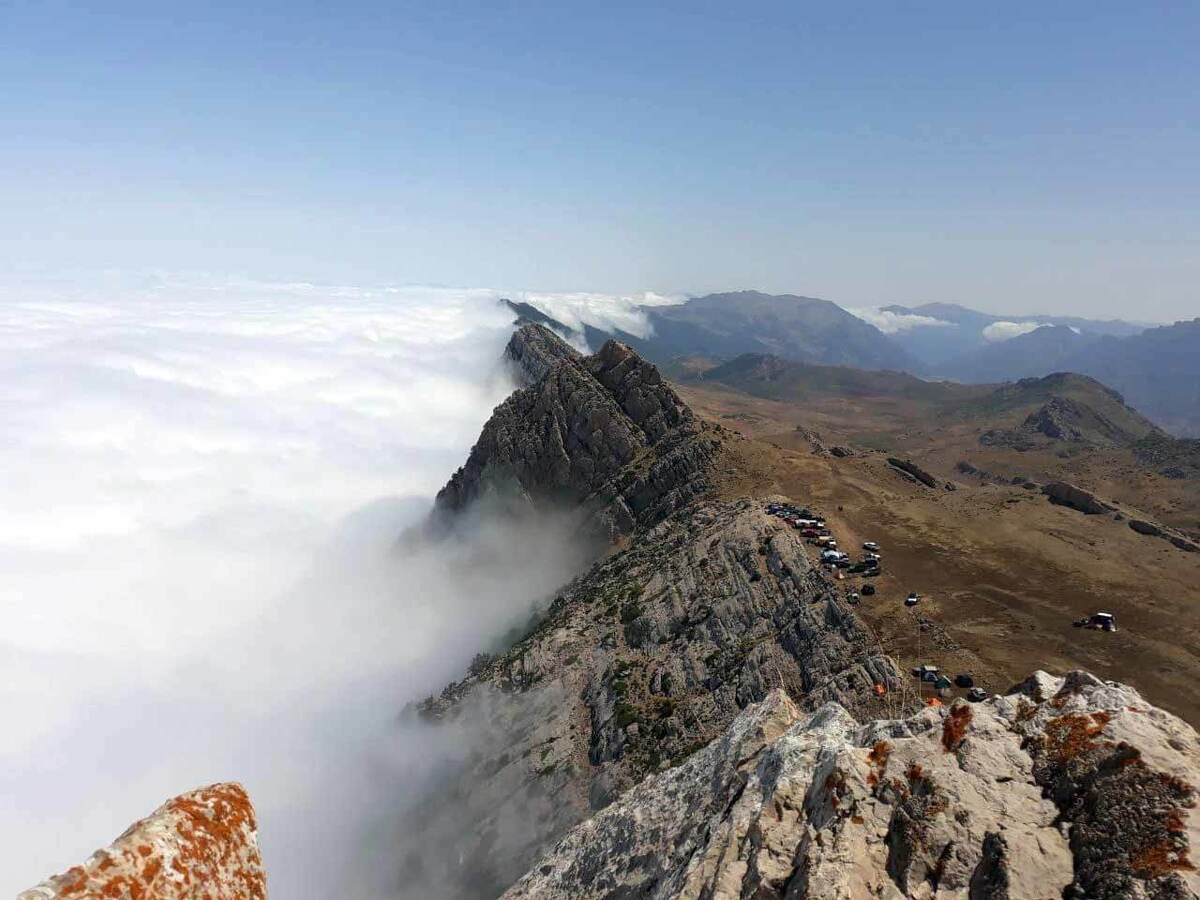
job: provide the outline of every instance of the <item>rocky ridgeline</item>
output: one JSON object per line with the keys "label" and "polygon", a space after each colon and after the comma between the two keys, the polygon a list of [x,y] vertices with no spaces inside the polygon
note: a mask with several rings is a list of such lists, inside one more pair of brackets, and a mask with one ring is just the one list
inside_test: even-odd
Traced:
{"label": "rocky ridgeline", "polygon": [[515,330],[504,351],[503,357],[511,366],[520,387],[529,387],[545,377],[557,362],[578,359],[581,355],[557,334],[548,328],[528,321],[518,320],[522,326]]}
{"label": "rocky ridgeline", "polygon": [[[1048,401],[1026,417],[1018,428],[989,430],[980,436],[979,441],[982,445],[1010,447],[1022,452],[1056,442],[1083,445],[1090,447],[1132,447],[1142,435],[1122,426],[1090,405],[1062,396],[1053,396]],[[1121,402],[1118,394],[1111,399],[1116,400],[1126,412],[1137,416]]]}
{"label": "rocky ridgeline", "polygon": [[593,512],[592,523],[611,536],[631,533],[637,526],[652,524],[709,491],[708,466],[721,445],[717,433],[701,424],[654,367],[624,345],[609,340],[594,356],[580,356],[548,328],[530,323],[518,328],[504,353],[528,383],[493,411],[468,459],[437,496],[436,515],[441,522],[489,497],[512,509],[535,508],[552,504],[582,505]]}
{"label": "rocky ridgeline", "polygon": [[[1102,500],[1092,492],[1067,482],[1053,482],[1042,487],[1042,491],[1052,503],[1069,507],[1089,515],[1113,514],[1118,519],[1126,518],[1113,503]],[[1129,517],[1128,524],[1131,529],[1142,535],[1161,538],[1182,551],[1195,553],[1200,552],[1200,543],[1176,529],[1143,518]]]}
{"label": "rocky ridgeline", "polygon": [[265,900],[267,883],[258,846],[255,813],[243,788],[236,784],[216,784],[176,797],[128,829],[110,846],[95,853],[87,862],[18,895],[17,900],[102,900]]}
{"label": "rocky ridgeline", "polygon": [[[478,661],[473,674],[422,705],[425,718],[446,723],[485,722],[473,759],[452,778],[454,802],[423,806],[422,845],[446,848],[447,868],[431,880],[440,885],[459,884],[461,896],[493,896],[517,879],[534,860],[570,827],[652,773],[678,763],[725,731],[743,709],[782,687],[805,710],[830,702],[870,715],[883,713],[888,699],[877,697],[875,685],[897,689],[901,677],[824,574],[811,564],[796,531],[765,513],[764,504],[747,500],[733,503],[701,502],[640,534],[630,547],[595,565],[557,597],[536,631],[499,658]],[[433,862],[427,853],[423,861],[426,877]]]}
{"label": "rocky ridgeline", "polygon": [[1196,898],[1200,880],[1189,856],[1200,825],[1191,782],[1200,767],[1200,739],[1186,723],[1146,703],[1133,689],[1076,672],[1062,680],[1039,672],[1007,694],[979,704],[925,709],[909,718],[860,724],[839,704],[804,713],[780,690],[741,713],[721,735],[679,767],[650,777],[567,835],[503,896],[508,900],[586,898],[916,898],[955,897],[973,900]]}

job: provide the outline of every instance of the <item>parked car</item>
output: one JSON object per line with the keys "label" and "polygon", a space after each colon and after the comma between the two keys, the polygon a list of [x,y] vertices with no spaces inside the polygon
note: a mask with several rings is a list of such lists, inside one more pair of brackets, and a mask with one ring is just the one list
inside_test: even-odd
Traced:
{"label": "parked car", "polygon": [[873,541],[865,541],[862,546],[863,549],[869,551],[877,551],[881,548],[878,543]]}
{"label": "parked car", "polygon": [[876,594],[876,589],[874,585],[870,583],[865,583],[861,588],[861,593],[865,596],[870,596]]}
{"label": "parked car", "polygon": [[919,602],[921,598],[919,594],[915,592],[911,592],[905,600],[905,605],[910,607],[915,606]]}
{"label": "parked car", "polygon": [[988,695],[982,688],[976,687],[972,687],[966,694],[968,701],[973,702],[979,702],[985,700]]}

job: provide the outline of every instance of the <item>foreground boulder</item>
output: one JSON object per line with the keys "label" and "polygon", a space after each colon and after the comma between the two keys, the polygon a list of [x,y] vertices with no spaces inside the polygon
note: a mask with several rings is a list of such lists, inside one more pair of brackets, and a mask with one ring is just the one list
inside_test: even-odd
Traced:
{"label": "foreground boulder", "polygon": [[574,898],[970,898],[974,900],[1048,900],[1052,898],[1192,898],[1200,886],[1190,855],[1200,827],[1193,786],[1200,777],[1200,740],[1189,725],[1144,701],[1134,689],[1076,672],[1060,679],[1039,672],[1007,694],[973,705],[927,708],[908,718],[860,725],[837,703],[805,714],[780,690],[740,714],[722,735],[674,769],[652,776],[568,834],[504,895],[507,900]]}
{"label": "foreground boulder", "polygon": [[97,851],[87,862],[20,894],[16,900],[49,900],[62,897],[77,900],[260,900],[266,897],[266,878],[258,846],[255,814],[245,790],[239,785],[228,783],[209,786],[178,796],[129,828],[107,848]]}

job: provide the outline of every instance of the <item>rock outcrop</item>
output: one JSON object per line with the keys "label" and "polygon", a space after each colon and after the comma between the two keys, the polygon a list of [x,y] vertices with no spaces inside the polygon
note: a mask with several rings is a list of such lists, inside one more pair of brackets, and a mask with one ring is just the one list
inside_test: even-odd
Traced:
{"label": "rock outcrop", "polygon": [[547,375],[556,363],[570,359],[578,359],[582,356],[556,333],[543,325],[527,322],[515,331],[506,346],[503,356],[511,365],[520,386],[527,387],[537,382]]}
{"label": "rock outcrop", "polygon": [[1057,481],[1046,484],[1042,488],[1042,493],[1047,496],[1052,503],[1069,507],[1090,515],[1110,513],[1116,511],[1113,505],[1099,499],[1094,493],[1067,482]]}
{"label": "rock outcrop", "polygon": [[1039,672],[1007,694],[980,703],[926,708],[910,718],[859,724],[836,703],[805,713],[778,690],[739,715],[725,732],[676,768],[652,776],[567,835],[503,896],[508,900],[612,898],[908,898],[954,897],[975,900],[1049,900],[1053,898],[1192,898],[1200,887],[1190,856],[1200,828],[1192,781],[1200,774],[1200,739],[1188,724],[1146,703],[1133,689],[1077,672],[1060,679]]}
{"label": "rock outcrop", "polygon": [[505,354],[529,377],[542,373],[532,385],[517,391],[493,412],[468,458],[437,496],[435,516],[444,520],[486,498],[497,499],[511,509],[558,504],[585,506],[598,530],[612,536],[631,533],[638,525],[651,525],[711,490],[708,468],[721,443],[716,431],[700,423],[655,368],[623,344],[610,340],[596,355],[581,357],[543,326],[528,323],[516,331]]}
{"label": "rock outcrop", "polygon": [[906,460],[890,456],[887,461],[891,466],[913,479],[929,487],[937,487],[939,483],[937,479],[925,470],[910,460]]}
{"label": "rock outcrop", "polygon": [[1146,520],[1138,519],[1130,519],[1128,523],[1130,528],[1140,534],[1162,538],[1174,546],[1187,552],[1200,552],[1200,545],[1183,534],[1166,526]]}
{"label": "rock outcrop", "polygon": [[18,895],[18,900],[212,900],[266,900],[266,879],[258,846],[255,813],[243,788],[236,784],[215,784],[174,798],[124,832],[111,846],[96,852],[87,862]]}
{"label": "rock outcrop", "polygon": [[487,722],[479,748],[451,779],[453,798],[422,807],[422,845],[444,848],[447,868],[433,877],[431,853],[422,853],[423,872],[437,885],[461,884],[460,896],[485,896],[509,885],[566,830],[650,774],[680,762],[726,730],[742,709],[781,687],[805,710],[833,701],[864,715],[881,715],[889,706],[875,691],[899,687],[901,677],[827,577],[809,561],[797,532],[766,512],[763,502],[701,502],[639,534],[632,546],[600,562],[561,593],[531,636],[421,706],[423,716],[452,728],[463,722]]}
{"label": "rock outcrop", "polygon": [[1025,418],[1017,428],[989,430],[980,436],[980,444],[1006,447],[1024,451],[1058,442],[1094,447],[1129,447],[1134,445],[1152,425],[1122,403],[1118,394],[1107,398],[1117,404],[1116,414],[1124,416],[1125,427],[1089,404],[1064,396],[1054,396]]}

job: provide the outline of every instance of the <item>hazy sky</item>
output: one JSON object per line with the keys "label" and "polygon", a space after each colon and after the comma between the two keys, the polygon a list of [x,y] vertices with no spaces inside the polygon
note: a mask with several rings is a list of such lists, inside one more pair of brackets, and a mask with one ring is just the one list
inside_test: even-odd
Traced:
{"label": "hazy sky", "polygon": [[689,292],[747,287],[823,296],[850,306],[950,300],[994,311],[1080,313],[1164,320],[1200,315],[1200,6],[1193,3],[891,4],[681,4],[441,3],[334,4],[36,3],[0,1],[0,274],[44,276],[106,269],[186,271],[359,283],[434,283],[540,290]]}

